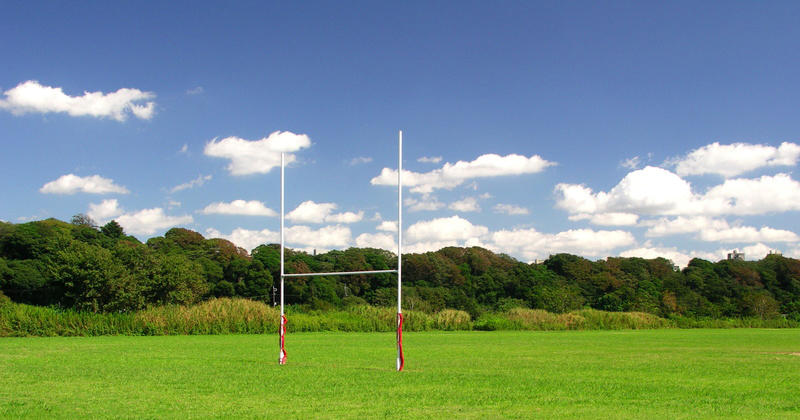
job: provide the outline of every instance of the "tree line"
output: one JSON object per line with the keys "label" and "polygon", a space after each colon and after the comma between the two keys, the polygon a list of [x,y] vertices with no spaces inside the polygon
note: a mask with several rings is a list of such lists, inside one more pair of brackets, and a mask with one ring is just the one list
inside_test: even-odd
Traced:
{"label": "tree line", "polygon": [[[554,254],[540,264],[530,264],[478,247],[465,248],[449,247],[438,251],[403,255],[403,308],[432,313],[447,308],[467,311],[475,318],[486,312],[525,307],[561,313],[587,307],[608,311],[641,311],[664,317],[676,315],[692,317],[729,318],[754,316],[764,318],[786,317],[800,321],[800,261],[772,254],[759,261],[722,260],[717,263],[695,258],[681,271],[667,259],[617,258],[594,261],[570,254]],[[274,304],[279,278],[279,245],[264,244],[249,252],[224,239],[207,239],[197,232],[177,227],[144,243],[126,234],[115,220],[99,228],[86,215],[76,215],[70,223],[52,219],[20,224],[0,223],[0,291],[16,302],[97,312],[128,312],[166,304],[192,304],[214,297],[242,297]],[[320,310],[363,304],[392,307],[397,299],[395,274],[381,274],[340,277],[298,277],[285,281],[285,303]],[[397,255],[381,249],[352,248],[313,255],[289,249],[285,250],[286,273],[296,273],[395,269]]]}

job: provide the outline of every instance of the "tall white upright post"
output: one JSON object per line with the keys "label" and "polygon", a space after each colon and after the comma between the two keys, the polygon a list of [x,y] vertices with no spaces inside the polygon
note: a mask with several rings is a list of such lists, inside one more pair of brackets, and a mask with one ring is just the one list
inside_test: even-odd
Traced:
{"label": "tall white upright post", "polygon": [[284,177],[285,155],[282,151],[281,156],[281,202],[280,231],[280,317],[280,328],[279,332],[280,338],[280,343],[279,364],[282,365],[286,363],[285,341],[286,327],[286,318],[284,314],[284,236]]}
{"label": "tall white upright post", "polygon": [[400,130],[398,144],[398,220],[397,224],[398,228],[398,248],[397,261],[398,298],[397,303],[398,311],[397,322],[398,320],[397,331],[397,371],[403,370],[404,360],[402,345],[402,323],[403,319],[402,314],[402,249],[402,161],[402,130]]}

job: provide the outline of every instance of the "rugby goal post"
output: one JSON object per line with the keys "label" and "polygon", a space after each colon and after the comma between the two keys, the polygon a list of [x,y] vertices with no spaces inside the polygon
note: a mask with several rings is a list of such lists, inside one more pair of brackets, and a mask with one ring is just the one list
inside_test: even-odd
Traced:
{"label": "rugby goal post", "polygon": [[284,310],[284,282],[285,278],[320,276],[337,276],[367,274],[392,273],[397,273],[397,294],[396,343],[397,347],[396,370],[402,372],[404,365],[404,359],[402,343],[402,328],[403,322],[401,293],[402,289],[402,131],[398,132],[398,209],[397,232],[397,269],[391,270],[377,270],[342,272],[308,273],[285,273],[284,266],[284,227],[285,203],[284,184],[285,154],[281,152],[281,177],[280,250],[280,316],[279,337],[280,343],[279,364],[284,365],[287,361],[287,354],[285,348],[286,328],[287,320]]}

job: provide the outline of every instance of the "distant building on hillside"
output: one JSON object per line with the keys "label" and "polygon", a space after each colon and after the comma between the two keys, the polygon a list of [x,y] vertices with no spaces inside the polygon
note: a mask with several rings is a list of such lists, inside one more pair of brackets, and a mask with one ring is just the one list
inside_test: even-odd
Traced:
{"label": "distant building on hillside", "polygon": [[727,259],[730,260],[735,260],[744,261],[746,255],[742,252],[738,252],[738,250],[733,250],[732,252],[727,254]]}
{"label": "distant building on hillside", "polygon": [[768,255],[776,255],[780,256],[783,254],[780,251],[776,250],[769,250]]}

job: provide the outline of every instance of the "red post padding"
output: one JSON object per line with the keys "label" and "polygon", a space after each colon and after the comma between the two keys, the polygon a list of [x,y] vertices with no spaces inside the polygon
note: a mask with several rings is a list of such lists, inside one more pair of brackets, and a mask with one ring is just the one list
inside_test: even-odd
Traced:
{"label": "red post padding", "polygon": [[287,359],[287,355],[285,349],[285,342],[286,326],[287,320],[284,314],[281,316],[280,335],[280,347],[279,364],[284,365]]}
{"label": "red post padding", "polygon": [[402,371],[404,366],[404,358],[402,344],[402,333],[403,317],[402,313],[398,313],[397,316],[398,327],[397,328],[397,337],[398,355],[400,363],[397,369],[398,371]]}

